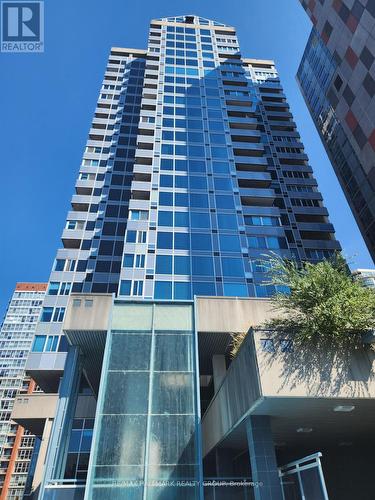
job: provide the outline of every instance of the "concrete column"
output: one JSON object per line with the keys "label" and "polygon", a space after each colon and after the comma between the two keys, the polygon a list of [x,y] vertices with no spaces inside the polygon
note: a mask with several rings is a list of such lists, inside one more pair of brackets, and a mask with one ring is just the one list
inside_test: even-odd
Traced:
{"label": "concrete column", "polygon": [[38,456],[35,468],[33,480],[32,485],[32,492],[38,491],[40,487],[42,481],[45,461],[50,437],[53,423],[53,419],[46,419],[41,440]]}
{"label": "concrete column", "polygon": [[260,482],[264,484],[254,489],[255,500],[283,500],[280,479],[278,473],[275,451],[273,441],[269,416],[261,416],[255,415],[248,418],[246,422],[246,426],[248,443],[252,475],[253,482]]}
{"label": "concrete column", "polygon": [[215,393],[216,393],[222,382],[226,374],[226,365],[225,356],[223,355],[219,355],[215,354],[217,355],[213,355],[212,359],[213,373],[214,389]]}

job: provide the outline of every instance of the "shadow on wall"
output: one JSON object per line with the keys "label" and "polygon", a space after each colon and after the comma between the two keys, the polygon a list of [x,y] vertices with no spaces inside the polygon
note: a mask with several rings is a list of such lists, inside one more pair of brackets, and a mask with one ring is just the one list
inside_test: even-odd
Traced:
{"label": "shadow on wall", "polygon": [[268,331],[254,330],[253,334],[263,389],[269,390],[276,396],[297,396],[306,395],[310,397],[373,397],[375,393],[375,379],[373,369],[373,364],[375,357],[375,351],[369,346],[358,345],[345,347],[332,345],[332,343],[318,343],[297,340],[291,335]]}

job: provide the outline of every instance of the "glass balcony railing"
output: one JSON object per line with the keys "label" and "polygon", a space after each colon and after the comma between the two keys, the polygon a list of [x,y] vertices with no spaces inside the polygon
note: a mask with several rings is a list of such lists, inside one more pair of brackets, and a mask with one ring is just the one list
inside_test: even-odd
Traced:
{"label": "glass balcony railing", "polygon": [[83,500],[85,492],[85,481],[67,480],[54,480],[47,484],[45,488],[44,500]]}

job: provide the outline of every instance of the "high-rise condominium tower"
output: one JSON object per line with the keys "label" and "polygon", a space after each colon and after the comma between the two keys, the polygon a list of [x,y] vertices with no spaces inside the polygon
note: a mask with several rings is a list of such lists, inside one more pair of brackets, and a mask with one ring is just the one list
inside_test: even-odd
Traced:
{"label": "high-rise condominium tower", "polygon": [[35,442],[35,436],[11,420],[11,414],[16,396],[33,392],[35,388],[35,383],[25,376],[25,364],[33,342],[36,325],[40,315],[41,308],[47,285],[43,283],[17,283],[15,290],[9,304],[0,332],[0,482],[1,498],[8,499],[14,499],[21,498],[24,493]]}
{"label": "high-rise condominium tower", "polygon": [[39,327],[45,334],[56,333],[63,318],[69,292],[100,293],[115,293],[123,297],[154,299],[191,300],[194,295],[267,296],[274,290],[264,285],[264,269],[258,261],[264,253],[271,251],[297,259],[320,260],[339,248],[310,165],[272,61],[245,59],[241,56],[234,28],[188,16],[151,23],[148,50],[112,48],[94,117],[62,238],[63,247],[57,253]]}
{"label": "high-rise condominium tower", "polygon": [[[340,249],[284,94],[273,61],[242,58],[234,27],[195,16],[180,16],[151,21],[147,50],[124,48],[112,48],[62,238],[62,247],[57,253],[37,329],[38,344],[28,358],[27,371],[46,394],[28,398],[29,405],[17,405],[13,417],[31,428],[45,422],[43,436],[51,444],[40,452],[35,477],[44,477],[38,493],[43,500],[73,494],[78,498],[150,498],[161,486],[154,482],[175,477],[193,481],[184,489],[168,483],[164,498],[202,498],[201,467],[203,453],[210,454],[219,438],[216,434],[203,452],[198,422],[216,390],[220,388],[225,375],[230,332],[249,327],[248,307],[259,306],[258,320],[265,316],[266,298],[276,291],[267,282],[264,254],[272,252],[298,260],[319,261]],[[281,493],[269,421],[261,416],[249,427],[253,476],[270,482],[264,492],[279,500]],[[259,438],[270,456],[265,470],[257,460]],[[197,320],[200,328],[210,333],[197,353]],[[225,318],[238,321],[237,327],[221,321],[214,326],[210,321],[225,311]],[[197,314],[196,296],[205,296],[208,301]],[[54,340],[49,353],[41,347],[51,336]],[[83,317],[88,324],[78,326]]]}
{"label": "high-rise condominium tower", "polygon": [[299,68],[297,76],[302,92],[344,192],[373,259],[375,258],[375,33],[375,0],[318,0],[300,0],[303,6],[310,17],[314,25]]}

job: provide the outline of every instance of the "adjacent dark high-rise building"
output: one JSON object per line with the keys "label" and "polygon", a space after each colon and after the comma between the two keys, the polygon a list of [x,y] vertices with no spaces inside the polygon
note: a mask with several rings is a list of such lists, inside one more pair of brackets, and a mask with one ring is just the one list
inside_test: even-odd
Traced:
{"label": "adjacent dark high-rise building", "polygon": [[375,0],[300,0],[303,6],[314,24],[297,74],[297,78],[304,97],[341,185],[373,259],[375,258],[375,20]]}

